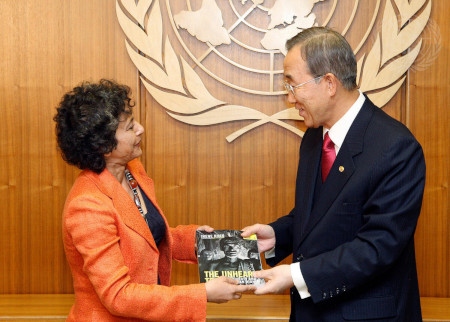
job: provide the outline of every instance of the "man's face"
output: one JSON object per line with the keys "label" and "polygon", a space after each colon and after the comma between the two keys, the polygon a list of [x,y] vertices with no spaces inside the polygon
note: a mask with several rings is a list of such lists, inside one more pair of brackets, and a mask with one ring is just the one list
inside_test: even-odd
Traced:
{"label": "man's face", "polygon": [[229,240],[224,243],[223,250],[225,254],[226,257],[237,257],[239,250],[240,246],[238,242],[236,241]]}
{"label": "man's face", "polygon": [[310,74],[306,62],[302,59],[299,45],[292,48],[287,54],[284,61],[284,70],[285,82],[293,86],[304,83],[305,84],[288,92],[287,99],[289,103],[294,104],[295,108],[299,111],[299,115],[303,117],[306,127],[318,127],[326,124],[331,112],[328,108],[328,95],[326,89],[326,80],[323,78],[311,81],[316,76]]}

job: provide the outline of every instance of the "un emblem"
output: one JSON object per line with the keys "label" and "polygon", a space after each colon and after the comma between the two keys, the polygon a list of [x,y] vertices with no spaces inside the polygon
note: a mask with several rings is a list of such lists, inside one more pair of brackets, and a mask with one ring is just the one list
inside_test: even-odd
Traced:
{"label": "un emblem", "polygon": [[[164,107],[170,116],[184,123],[199,126],[211,125],[240,120],[254,120],[254,122],[227,136],[227,141],[231,142],[248,131],[270,122],[302,136],[302,131],[283,120],[303,120],[294,108],[287,108],[270,115],[253,108],[218,99],[212,95],[193,66],[174,50],[173,41],[178,41],[197,67],[218,82],[241,92],[255,95],[272,96],[284,95],[282,65],[285,53],[285,42],[303,29],[318,25],[325,26],[336,20],[337,11],[341,27],[339,31],[350,41],[358,60],[358,86],[381,108],[392,98],[405,81],[406,73],[416,60],[422,48],[421,35],[427,25],[431,10],[432,0],[378,0],[362,3],[357,0],[345,0],[346,7],[352,10],[339,10],[338,0],[139,0],[117,0],[116,7],[118,20],[126,36],[126,45],[130,58],[139,70],[143,84],[155,100]],[[163,16],[167,18],[177,39],[169,39],[163,27]],[[370,13],[370,19],[363,19],[357,14],[362,11]]]}

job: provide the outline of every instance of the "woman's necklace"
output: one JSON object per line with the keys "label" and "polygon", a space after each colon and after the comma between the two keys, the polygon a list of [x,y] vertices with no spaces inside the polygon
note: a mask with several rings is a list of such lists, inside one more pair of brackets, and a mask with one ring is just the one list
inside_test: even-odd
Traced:
{"label": "woman's necklace", "polygon": [[127,181],[128,184],[133,193],[134,197],[134,201],[142,216],[145,217],[144,211],[143,211],[137,189],[138,185],[137,181],[134,178],[130,172],[126,169],[125,172],[125,174]]}

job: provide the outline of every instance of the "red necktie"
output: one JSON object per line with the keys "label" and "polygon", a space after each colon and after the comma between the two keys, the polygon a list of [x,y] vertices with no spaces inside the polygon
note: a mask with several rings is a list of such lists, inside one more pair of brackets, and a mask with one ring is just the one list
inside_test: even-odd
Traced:
{"label": "red necktie", "polygon": [[329,137],[328,132],[326,132],[323,143],[322,152],[322,181],[323,183],[326,179],[328,175],[336,157],[336,154],[334,144]]}

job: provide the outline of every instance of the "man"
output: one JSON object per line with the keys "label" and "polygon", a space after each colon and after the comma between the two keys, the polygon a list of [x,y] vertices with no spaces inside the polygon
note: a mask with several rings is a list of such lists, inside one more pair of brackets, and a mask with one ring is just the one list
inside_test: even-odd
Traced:
{"label": "man", "polygon": [[224,253],[224,257],[211,263],[209,270],[216,271],[254,271],[253,267],[248,259],[243,259],[239,257],[242,251],[241,240],[237,237],[226,237],[220,240],[220,248]]}
{"label": "man", "polygon": [[[425,180],[425,164],[422,148],[405,126],[387,115],[357,89],[356,80],[357,70],[355,57],[350,46],[339,33],[323,27],[314,27],[303,31],[286,43],[288,51],[284,63],[284,73],[289,102],[295,105],[308,128],[301,142],[296,188],[295,206],[289,214],[268,225],[257,224],[244,228],[242,237],[257,233],[259,250],[266,253],[266,262],[273,267],[289,255],[293,254],[293,263],[255,272],[255,276],[265,278],[266,285],[257,289],[255,294],[279,293],[291,287],[291,321],[422,321],[414,249],[414,234],[421,207]],[[322,141],[331,142],[331,146],[322,153]],[[320,160],[328,153],[336,160]],[[328,162],[332,169],[322,169]]]}

